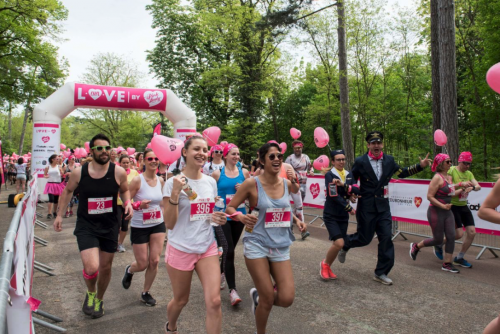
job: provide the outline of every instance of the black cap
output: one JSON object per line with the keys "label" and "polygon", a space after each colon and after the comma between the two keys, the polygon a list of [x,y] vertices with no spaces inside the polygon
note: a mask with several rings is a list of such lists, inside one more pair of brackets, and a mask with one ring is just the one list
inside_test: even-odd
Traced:
{"label": "black cap", "polygon": [[330,157],[333,158],[337,155],[341,154],[345,155],[345,154],[344,150],[340,149],[336,150],[331,150],[330,153]]}
{"label": "black cap", "polygon": [[378,131],[373,131],[368,134],[365,139],[368,143],[375,142],[375,141],[382,142],[384,137],[382,133]]}

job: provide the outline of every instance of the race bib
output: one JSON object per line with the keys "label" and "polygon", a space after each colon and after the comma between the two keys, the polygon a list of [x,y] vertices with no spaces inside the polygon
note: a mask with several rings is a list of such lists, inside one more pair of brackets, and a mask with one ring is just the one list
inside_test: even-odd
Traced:
{"label": "race bib", "polygon": [[265,215],[265,228],[284,227],[290,227],[291,217],[291,210],[290,206],[285,208],[267,208]]}
{"label": "race bib", "polygon": [[108,197],[104,198],[89,198],[88,201],[88,214],[98,214],[109,213],[113,212],[113,197]]}
{"label": "race bib", "polygon": [[388,186],[384,186],[384,198],[389,198],[389,186],[387,185]]}
{"label": "race bib", "polygon": [[458,199],[459,197],[459,201],[466,202],[467,202],[469,193],[467,193],[464,191],[463,191],[459,194]]}
{"label": "race bib", "polygon": [[143,224],[146,225],[155,224],[159,224],[163,222],[161,210],[159,207],[152,207],[154,208],[143,209]]}
{"label": "race bib", "polygon": [[[227,194],[226,197],[226,205],[227,207],[234,196],[236,194]],[[239,208],[245,208],[245,202],[241,203],[238,207]]]}
{"label": "race bib", "polygon": [[190,217],[190,221],[207,220],[211,219],[211,216],[214,211],[215,203],[214,199],[210,198],[199,199],[198,198],[190,203],[191,207]]}

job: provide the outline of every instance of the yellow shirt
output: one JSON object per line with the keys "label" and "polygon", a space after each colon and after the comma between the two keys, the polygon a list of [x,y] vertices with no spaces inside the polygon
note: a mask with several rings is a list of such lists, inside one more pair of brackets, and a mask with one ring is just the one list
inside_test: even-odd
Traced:
{"label": "yellow shirt", "polygon": [[[129,186],[134,177],[138,176],[140,174],[134,169],[130,169],[130,173],[127,176],[127,181]],[[117,203],[119,205],[123,205],[123,203],[120,197],[121,196],[118,196]],[[132,203],[132,198],[131,201]]]}
{"label": "yellow shirt", "polygon": [[334,169],[336,169],[338,173],[341,178],[342,182],[345,183],[346,176],[345,173],[345,169],[342,169],[341,171],[336,168]]}

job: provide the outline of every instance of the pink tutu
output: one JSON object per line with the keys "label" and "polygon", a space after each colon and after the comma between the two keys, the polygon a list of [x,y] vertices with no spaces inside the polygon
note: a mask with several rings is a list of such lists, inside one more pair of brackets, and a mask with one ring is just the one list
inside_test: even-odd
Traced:
{"label": "pink tutu", "polygon": [[64,185],[61,183],[54,183],[48,182],[45,187],[44,192],[44,194],[58,195],[57,196],[61,195],[64,188]]}

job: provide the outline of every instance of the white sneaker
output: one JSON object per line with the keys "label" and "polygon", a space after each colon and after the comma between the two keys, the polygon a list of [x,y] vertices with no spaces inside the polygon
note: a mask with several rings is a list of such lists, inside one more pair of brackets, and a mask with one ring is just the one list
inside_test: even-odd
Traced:
{"label": "white sneaker", "polygon": [[223,290],[224,289],[226,284],[225,277],[224,273],[221,274],[221,279],[220,290]]}
{"label": "white sneaker", "polygon": [[380,276],[375,274],[373,279],[376,281],[381,283],[385,285],[392,285],[393,283],[393,282],[388,276],[384,274],[380,275]]}
{"label": "white sneaker", "polygon": [[119,253],[122,253],[126,251],[125,247],[121,244],[119,244],[117,250]]}
{"label": "white sneaker", "polygon": [[240,297],[235,289],[231,289],[230,294],[231,305],[234,306],[235,306],[241,302],[242,301]]}

